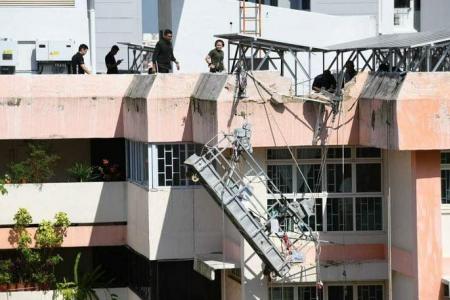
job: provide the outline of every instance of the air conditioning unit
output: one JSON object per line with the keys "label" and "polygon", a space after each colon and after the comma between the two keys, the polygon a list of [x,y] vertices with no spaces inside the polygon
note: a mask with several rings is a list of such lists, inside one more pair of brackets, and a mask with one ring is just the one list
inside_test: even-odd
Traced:
{"label": "air conditioning unit", "polygon": [[16,69],[17,61],[18,49],[17,42],[11,39],[10,39],[2,38],[4,39],[0,39],[0,74],[14,74]]}
{"label": "air conditioning unit", "polygon": [[36,60],[38,67],[38,73],[43,74],[60,74],[69,73],[71,60],[72,56],[78,51],[75,47],[75,42],[71,40],[63,41],[46,41],[38,40],[36,43]]}
{"label": "air conditioning unit", "polygon": [[72,56],[77,52],[75,48],[75,43],[71,40],[66,41],[36,41],[36,62],[64,62],[71,61]]}

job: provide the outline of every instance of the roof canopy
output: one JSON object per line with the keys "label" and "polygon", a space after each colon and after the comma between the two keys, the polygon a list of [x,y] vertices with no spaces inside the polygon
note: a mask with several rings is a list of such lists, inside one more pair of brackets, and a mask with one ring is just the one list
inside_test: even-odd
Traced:
{"label": "roof canopy", "polygon": [[433,32],[423,32],[409,33],[393,34],[381,35],[369,38],[343,43],[333,45],[325,47],[330,51],[345,51],[356,50],[379,49],[404,48],[413,48],[427,46],[431,46],[442,43],[450,42],[450,29]]}

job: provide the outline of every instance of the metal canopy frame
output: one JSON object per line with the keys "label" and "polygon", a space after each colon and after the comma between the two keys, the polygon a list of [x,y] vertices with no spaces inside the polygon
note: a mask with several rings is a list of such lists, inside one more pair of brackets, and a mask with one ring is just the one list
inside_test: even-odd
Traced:
{"label": "metal canopy frame", "polygon": [[[322,53],[322,70],[332,70],[339,74],[343,72],[347,61],[353,62],[357,71],[378,71],[380,66],[384,64],[390,67],[388,71],[397,72],[427,72],[450,71],[450,31],[439,31],[388,35],[375,37],[322,48],[303,45],[299,45],[240,34],[219,34],[214,37],[228,40],[228,73],[234,73],[240,64],[244,64],[246,70],[260,70],[266,62],[279,71],[281,76],[289,74],[293,77],[295,94],[298,95],[298,85],[308,82],[310,92],[312,83],[311,64],[311,53]],[[306,81],[299,82],[299,78],[301,74],[305,75]],[[299,53],[308,55],[299,57]],[[279,61],[279,67],[274,63]],[[257,57],[260,62],[255,63]],[[294,58],[288,61],[288,57]]]}
{"label": "metal canopy frame", "polygon": [[[362,49],[326,51],[323,52],[323,70],[331,69],[335,69],[338,73],[342,71],[347,61],[351,61],[355,64],[355,69],[362,71],[366,70],[377,71],[382,64],[389,66],[389,71],[398,72],[427,72],[450,71],[450,42],[436,45],[426,45],[417,47],[387,48]],[[333,58],[330,64],[326,64],[326,56],[331,55]]]}
{"label": "metal canopy frame", "polygon": [[153,54],[155,48],[153,47],[136,44],[123,42],[117,42],[119,44],[127,46],[127,63],[128,71],[132,73],[140,73],[142,70],[144,60],[149,60]]}
{"label": "metal canopy frame", "polygon": [[[357,69],[376,71],[380,65],[385,64],[389,66],[389,71],[400,72],[425,72],[450,71],[450,30],[439,30],[441,31],[394,34],[381,35],[369,38],[329,46],[326,51],[323,51],[324,59],[323,69],[331,69],[341,70],[347,61],[352,61]],[[333,53],[333,60],[326,68],[325,64],[325,56],[329,53]],[[344,57],[346,57],[346,61],[344,63]]]}
{"label": "metal canopy frame", "polygon": [[[317,48],[264,39],[238,34],[221,34],[214,37],[228,40],[228,72],[233,74],[242,63],[246,70],[260,70],[266,62],[270,64],[275,70],[279,70],[282,77],[287,73],[293,76],[295,95],[298,95],[298,85],[308,82],[309,89],[311,89],[311,53],[315,51],[324,50]],[[300,74],[305,75],[306,80],[299,83],[299,78]],[[299,52],[307,54],[307,59],[298,56]],[[254,62],[259,57],[259,63]],[[274,63],[279,61],[279,67]],[[290,56],[290,60],[286,59]]]}

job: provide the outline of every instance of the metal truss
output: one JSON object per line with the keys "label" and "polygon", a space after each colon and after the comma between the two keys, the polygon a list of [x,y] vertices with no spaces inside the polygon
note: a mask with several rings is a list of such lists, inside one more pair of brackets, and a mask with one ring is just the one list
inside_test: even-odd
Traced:
{"label": "metal truss", "polygon": [[[340,73],[343,69],[347,61],[351,61],[355,64],[355,69],[362,71],[366,70],[373,71],[377,71],[382,64],[388,67],[389,71],[398,72],[427,72],[450,71],[450,43],[436,45],[429,45],[411,48],[363,49],[350,50],[327,52],[323,52],[323,70],[332,69]],[[326,57],[332,54],[332,59],[330,63],[326,64]]]}
{"label": "metal truss", "polygon": [[[269,44],[255,43],[247,41],[243,42],[230,40],[228,44],[228,70],[231,75],[233,73],[238,69],[240,65],[243,65],[245,69],[255,71],[262,70],[264,66],[270,65],[274,69],[280,72],[281,77],[288,73],[293,78],[295,95],[298,95],[298,86],[307,82],[309,90],[311,89],[311,51],[298,49],[285,46],[280,47],[275,44],[271,45]],[[308,53],[307,59],[302,59],[298,54],[301,53]],[[299,78],[302,73],[306,78],[306,80],[300,82]]]}

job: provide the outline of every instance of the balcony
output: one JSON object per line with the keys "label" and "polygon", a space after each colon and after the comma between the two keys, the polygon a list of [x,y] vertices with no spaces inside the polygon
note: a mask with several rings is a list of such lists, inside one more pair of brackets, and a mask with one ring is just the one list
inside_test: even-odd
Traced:
{"label": "balcony", "polygon": [[[63,247],[102,246],[123,245],[126,241],[126,224],[127,217],[125,192],[126,194],[126,182],[87,182],[85,183],[55,183],[6,185],[8,193],[0,197],[0,225],[6,228],[0,228],[0,249],[13,248],[8,239],[10,229],[6,225],[14,224],[13,217],[19,208],[26,208],[33,218],[33,223],[39,223],[44,219],[51,220],[58,211],[66,212],[73,226],[69,227]],[[36,228],[30,228],[32,232]]]}

